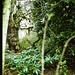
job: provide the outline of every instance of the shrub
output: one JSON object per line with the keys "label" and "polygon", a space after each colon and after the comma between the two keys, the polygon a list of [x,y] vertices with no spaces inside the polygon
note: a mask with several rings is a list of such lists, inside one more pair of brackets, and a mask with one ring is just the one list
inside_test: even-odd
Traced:
{"label": "shrub", "polygon": [[40,74],[41,70],[41,56],[39,50],[37,49],[33,50],[35,49],[30,49],[27,51],[28,50],[23,50],[20,54],[16,54],[15,52],[15,56],[12,52],[12,54],[6,53],[6,62],[5,67],[8,67],[13,71],[17,72],[18,75],[27,75],[25,74],[30,75],[36,75]]}

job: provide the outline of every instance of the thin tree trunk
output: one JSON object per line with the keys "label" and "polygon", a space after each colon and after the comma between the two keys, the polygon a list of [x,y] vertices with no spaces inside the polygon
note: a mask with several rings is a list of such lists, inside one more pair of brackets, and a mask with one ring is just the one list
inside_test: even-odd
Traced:
{"label": "thin tree trunk", "polygon": [[49,20],[47,20],[44,31],[43,39],[42,44],[42,75],[44,75],[44,49],[45,43],[46,31],[48,23]]}
{"label": "thin tree trunk", "polygon": [[6,43],[7,31],[9,18],[10,13],[11,1],[12,0],[5,0],[4,4],[3,13],[3,27],[2,25],[3,30],[3,34],[2,37],[3,35],[2,45],[3,43],[2,47],[3,51],[2,49],[2,59],[3,57],[2,62],[2,75],[4,75],[4,69],[5,57],[5,51]]}
{"label": "thin tree trunk", "polygon": [[75,36],[73,36],[69,38],[66,42],[64,46],[62,54],[58,63],[56,70],[56,75],[58,75],[58,71],[60,67],[60,62],[62,62],[62,57],[63,59],[64,54],[69,42],[74,38],[75,38]]}
{"label": "thin tree trunk", "polygon": [[52,16],[54,16],[54,13],[49,13],[51,14],[45,14],[49,17],[48,18],[45,25],[43,37],[42,46],[42,71],[41,75],[44,75],[44,48],[45,44],[46,32],[48,23]]}

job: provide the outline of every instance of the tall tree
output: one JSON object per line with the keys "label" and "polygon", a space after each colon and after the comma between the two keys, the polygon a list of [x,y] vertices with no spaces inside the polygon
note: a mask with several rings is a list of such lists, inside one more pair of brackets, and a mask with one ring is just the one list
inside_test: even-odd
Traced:
{"label": "tall tree", "polygon": [[11,1],[12,0],[6,0],[4,1],[3,14],[3,27],[2,25],[3,31],[3,36],[2,34],[3,38],[3,42],[2,40],[3,43],[2,50],[3,48],[2,53],[2,58],[3,56],[2,63],[2,67],[3,65],[2,71],[2,75],[4,75],[4,69],[5,57],[5,49],[6,43],[7,31],[9,18],[10,13]]}

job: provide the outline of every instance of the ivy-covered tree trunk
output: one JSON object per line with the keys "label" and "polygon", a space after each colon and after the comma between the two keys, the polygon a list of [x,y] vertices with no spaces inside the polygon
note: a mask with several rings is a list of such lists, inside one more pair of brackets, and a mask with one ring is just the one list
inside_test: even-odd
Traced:
{"label": "ivy-covered tree trunk", "polygon": [[[8,49],[10,50],[14,50],[15,53],[16,51],[16,47],[18,39],[18,33],[20,21],[19,19],[19,14],[18,14],[19,11],[16,7],[16,0],[11,0],[11,8],[12,8],[10,13],[9,20],[8,28],[7,35],[7,42],[9,46]],[[18,12],[16,12],[17,10]],[[18,19],[19,21],[17,21]]]}
{"label": "ivy-covered tree trunk", "polygon": [[2,49],[2,54],[3,60],[2,58],[2,63],[3,69],[2,67],[3,72],[2,70],[2,75],[4,75],[4,69],[5,57],[5,49],[6,43],[7,31],[9,18],[10,13],[11,1],[12,0],[5,0],[4,4],[3,13],[3,27],[2,25],[3,29],[3,36],[2,34],[3,38],[2,44],[3,43],[2,47],[3,51]]}
{"label": "ivy-covered tree trunk", "polygon": [[16,48],[16,47],[18,39],[18,28],[17,28],[13,25],[12,27],[11,23],[12,25],[11,17],[10,19],[11,15],[10,14],[10,17],[8,18],[10,18],[9,21],[7,34],[7,42],[9,46],[8,50],[9,49],[10,50],[14,50],[15,52]]}

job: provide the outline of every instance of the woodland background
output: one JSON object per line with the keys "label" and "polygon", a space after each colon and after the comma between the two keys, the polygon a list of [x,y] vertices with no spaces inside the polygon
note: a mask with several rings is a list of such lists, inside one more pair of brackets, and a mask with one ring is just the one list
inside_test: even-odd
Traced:
{"label": "woodland background", "polygon": [[[75,36],[75,0],[36,0],[32,1],[24,0],[23,1],[19,0],[4,0],[3,3],[3,39],[3,51],[5,51],[4,58],[3,60],[5,60],[4,69],[4,75],[41,75],[41,69],[42,63],[41,65],[42,50],[42,46],[43,36],[45,28],[45,23],[46,25],[47,20],[49,20],[47,26],[45,42],[44,51],[44,62],[45,62],[44,66],[45,70],[44,71],[44,75],[55,75],[57,65],[61,55],[64,45],[69,38],[73,36]],[[62,61],[60,64],[59,75],[75,75],[75,38],[73,38],[68,44]],[[53,16],[51,15],[52,13],[53,15]],[[51,19],[48,18],[52,17],[51,18]],[[6,12],[7,11],[9,12]]]}

